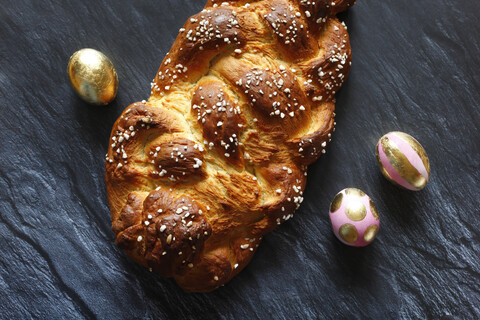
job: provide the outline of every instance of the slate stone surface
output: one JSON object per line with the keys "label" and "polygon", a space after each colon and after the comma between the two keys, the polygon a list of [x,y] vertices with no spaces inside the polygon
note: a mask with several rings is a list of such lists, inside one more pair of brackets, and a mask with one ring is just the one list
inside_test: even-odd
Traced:
{"label": "slate stone surface", "polygon": [[[354,55],[350,78],[337,98],[337,130],[325,156],[311,166],[305,200],[294,218],[266,237],[250,265],[229,284],[210,294],[186,294],[172,281],[161,278],[134,264],[114,245],[104,183],[104,158],[113,121],[129,103],[148,98],[150,82],[184,21],[203,7],[204,0],[0,0],[0,319],[72,319],[89,318],[112,319],[273,319],[355,318],[392,319],[403,318],[480,319],[480,112],[480,44],[480,1],[464,0],[363,0],[341,17],[349,27]],[[411,134],[423,144],[431,159],[432,179],[426,189],[417,193],[402,191],[387,182],[376,168],[373,148],[381,134],[399,129]],[[358,187],[373,197],[381,215],[381,229],[377,240],[368,248],[356,249],[342,245],[331,233],[328,218],[328,206],[335,193],[346,187]],[[82,47],[96,48],[111,58],[119,73],[120,85],[117,100],[108,107],[89,107],[76,96],[69,86],[66,70],[69,56]]]}

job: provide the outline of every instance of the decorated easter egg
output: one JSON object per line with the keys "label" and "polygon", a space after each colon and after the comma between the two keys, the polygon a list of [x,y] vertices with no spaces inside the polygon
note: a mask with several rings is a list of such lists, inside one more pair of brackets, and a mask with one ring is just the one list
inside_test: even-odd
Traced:
{"label": "decorated easter egg", "polygon": [[390,132],[383,136],[379,141],[376,147],[376,157],[378,165],[383,175],[390,181],[396,185],[409,190],[418,191],[424,188],[428,182],[430,177],[430,167],[429,160],[425,151],[418,141],[408,134],[401,132]]}
{"label": "decorated easter egg", "polygon": [[97,50],[86,48],[75,52],[71,57],[68,66],[68,74],[73,88],[80,97],[85,101],[91,104],[98,105],[106,105],[114,99],[117,93],[118,85],[118,77],[115,69],[109,58]]}
{"label": "decorated easter egg", "polygon": [[347,188],[337,194],[331,203],[329,214],[333,231],[336,237],[342,242],[350,246],[361,247],[368,245],[374,240],[379,230],[380,224],[380,218],[377,210],[371,198],[362,191],[355,188]]}

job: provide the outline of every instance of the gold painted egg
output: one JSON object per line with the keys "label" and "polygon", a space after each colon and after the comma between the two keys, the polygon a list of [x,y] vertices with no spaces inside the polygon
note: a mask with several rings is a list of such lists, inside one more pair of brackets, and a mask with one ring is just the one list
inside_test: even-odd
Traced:
{"label": "gold painted egg", "polygon": [[354,188],[348,188],[339,192],[334,198],[330,206],[329,215],[333,232],[338,239],[345,244],[350,246],[361,247],[369,245],[375,239],[380,227],[380,217],[372,199],[361,190]]}
{"label": "gold painted egg", "polygon": [[98,105],[106,105],[112,101],[116,96],[118,88],[118,77],[115,68],[109,58],[99,51],[90,48],[86,48],[75,52],[71,57],[68,66],[68,73],[72,86],[78,95],[85,101],[91,104]]}
{"label": "gold painted egg", "polygon": [[409,190],[416,191],[422,190],[426,185],[430,178],[430,165],[428,157],[424,149],[418,141],[408,134],[401,132],[390,132],[383,136],[379,141],[376,147],[376,155],[377,163],[382,173],[388,180],[396,185]]}

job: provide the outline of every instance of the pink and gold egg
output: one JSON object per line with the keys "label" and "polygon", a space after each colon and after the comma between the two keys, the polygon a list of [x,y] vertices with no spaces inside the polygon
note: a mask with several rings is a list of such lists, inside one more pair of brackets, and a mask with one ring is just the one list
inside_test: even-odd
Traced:
{"label": "pink and gold egg", "polygon": [[403,188],[414,191],[418,191],[424,188],[430,179],[430,166],[428,157],[424,149],[418,141],[408,134],[401,132],[390,132],[381,137],[376,147],[376,155],[377,163],[383,175],[392,183]]}
{"label": "pink and gold egg", "polygon": [[333,231],[336,237],[342,242],[350,246],[361,247],[368,245],[374,240],[379,230],[380,224],[380,219],[376,208],[371,198],[362,191],[355,188],[348,188],[339,192],[331,202],[329,214]]}

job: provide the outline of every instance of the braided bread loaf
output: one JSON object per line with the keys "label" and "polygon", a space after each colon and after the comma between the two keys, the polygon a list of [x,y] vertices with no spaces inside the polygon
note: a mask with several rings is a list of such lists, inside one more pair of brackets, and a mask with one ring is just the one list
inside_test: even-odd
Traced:
{"label": "braided bread loaf", "polygon": [[334,16],[353,4],[355,0],[231,0],[226,2],[209,0],[204,10],[190,18],[184,26],[153,80],[150,100],[131,104],[114,124],[106,161],[106,182],[116,243],[135,261],[166,277],[173,277],[182,288],[188,291],[210,291],[226,283],[248,264],[264,235],[291,217],[303,199],[307,167],[323,153],[334,129],[334,109],[335,95],[347,77],[351,63],[351,51],[346,27]]}

